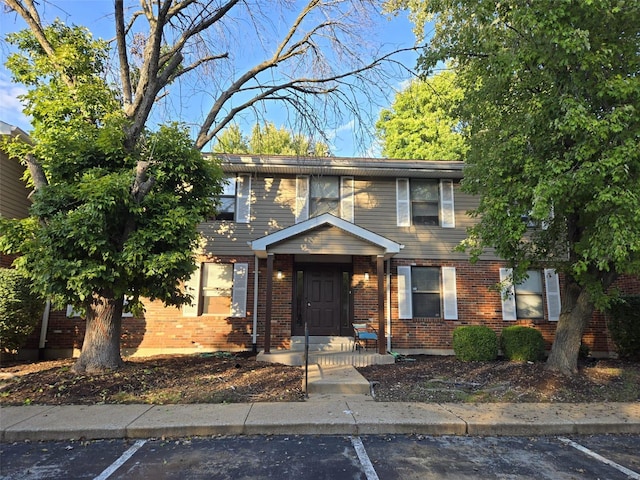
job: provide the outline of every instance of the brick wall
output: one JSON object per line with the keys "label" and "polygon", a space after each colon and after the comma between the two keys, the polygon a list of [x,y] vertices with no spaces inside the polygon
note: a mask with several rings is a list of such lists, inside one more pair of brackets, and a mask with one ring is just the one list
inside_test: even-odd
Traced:
{"label": "brick wall", "polygon": [[[446,320],[442,318],[416,318],[408,320],[393,319],[391,331],[393,351],[451,351],[452,332],[457,326],[480,324],[487,325],[499,334],[505,326],[517,324],[531,326],[541,331],[548,348],[550,348],[557,322],[547,321],[545,301],[545,320],[502,321],[500,293],[494,289],[499,277],[500,262],[481,261],[473,265],[465,261],[400,260],[391,260],[391,307],[393,317],[398,315],[397,269],[399,265],[431,266],[438,267],[448,266],[456,268],[458,320]],[[206,315],[185,318],[179,308],[163,306],[160,302],[147,302],[144,317],[123,319],[122,344],[124,354],[147,355],[161,353],[210,351],[215,350],[248,350],[252,348],[252,336],[254,293],[254,257],[202,257],[202,261],[229,263],[243,262],[248,264],[247,299],[247,317],[237,318]],[[293,303],[294,261],[293,255],[276,255],[274,265],[271,341],[271,349],[287,349],[290,345]],[[354,302],[353,315],[354,322],[373,318],[377,322],[377,282],[375,257],[364,256],[353,258],[352,290]],[[64,311],[51,311],[47,339],[48,356],[68,356],[81,348],[84,331],[84,320],[77,318],[67,318]],[[593,353],[614,352],[613,346],[607,332],[605,315],[596,313],[584,336],[584,342]],[[260,284],[258,290],[258,348],[264,348],[264,320],[266,312],[266,260],[259,260]],[[640,278],[622,277],[615,286],[624,292],[640,292]],[[39,325],[26,346],[37,349],[40,329]],[[283,271],[283,278],[277,279],[278,270]],[[369,273],[369,279],[365,281],[365,273]]]}

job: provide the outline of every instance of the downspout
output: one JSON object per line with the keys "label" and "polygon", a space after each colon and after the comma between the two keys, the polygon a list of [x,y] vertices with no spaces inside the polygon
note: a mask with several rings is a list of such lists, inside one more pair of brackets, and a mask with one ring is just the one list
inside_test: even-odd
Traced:
{"label": "downspout", "polygon": [[257,329],[258,315],[257,311],[258,307],[258,291],[259,260],[257,256],[258,255],[254,255],[254,282],[253,315],[252,338],[252,352],[257,354]]}
{"label": "downspout", "polygon": [[38,356],[39,360],[44,360],[44,350],[46,346],[48,325],[49,318],[50,312],[51,304],[50,300],[47,300],[45,306],[43,313],[41,325],[41,329],[39,343],[39,347]]}
{"label": "downspout", "polygon": [[391,325],[391,278],[390,259],[387,259],[387,269],[386,296],[387,324],[387,336],[386,334],[387,342],[387,352],[391,352],[391,338],[392,334]]}

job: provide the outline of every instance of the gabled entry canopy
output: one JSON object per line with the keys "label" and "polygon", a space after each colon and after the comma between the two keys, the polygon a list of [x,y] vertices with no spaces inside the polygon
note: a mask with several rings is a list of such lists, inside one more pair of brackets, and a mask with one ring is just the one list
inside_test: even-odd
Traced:
{"label": "gabled entry canopy", "polygon": [[[327,213],[314,217],[248,243],[258,258],[266,258],[269,252],[280,253],[322,253],[326,254],[350,252],[342,250],[338,252],[328,239],[336,239],[341,234],[361,242],[361,246],[353,245],[360,254],[381,255],[386,259],[391,257],[398,253],[404,246],[384,237],[331,214]],[[341,241],[339,247],[348,249],[349,245]]]}

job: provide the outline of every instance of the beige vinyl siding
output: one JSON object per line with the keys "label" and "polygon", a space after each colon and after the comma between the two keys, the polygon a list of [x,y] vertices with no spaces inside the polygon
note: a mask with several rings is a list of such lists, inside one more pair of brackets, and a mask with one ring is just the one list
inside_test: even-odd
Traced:
{"label": "beige vinyl siding", "polygon": [[262,237],[293,225],[295,220],[296,177],[279,178],[259,176],[253,176],[251,180],[251,198],[250,219],[249,223],[242,224],[231,221],[211,221],[203,223],[199,228],[207,240],[205,244],[205,253],[220,255],[253,255],[248,242]]}
{"label": "beige vinyl siding", "polygon": [[475,221],[464,213],[476,205],[474,198],[461,192],[459,183],[454,183],[455,215],[455,228],[445,228],[438,226],[417,226],[397,227],[396,222],[396,182],[394,178],[385,179],[381,178],[372,179],[356,179],[356,204],[355,215],[357,224],[405,246],[394,258],[467,259],[467,254],[451,252],[466,236],[466,229]]}
{"label": "beige vinyl siding", "polygon": [[294,238],[276,245],[269,250],[275,253],[300,254],[318,254],[357,255],[376,255],[384,253],[381,248],[347,233],[338,228],[330,226],[326,226],[314,230],[303,236]]}
{"label": "beige vinyl siding", "polygon": [[9,159],[5,154],[0,153],[0,214],[5,217],[10,218],[23,218],[28,216],[28,211],[30,206],[30,202],[27,198],[30,190],[26,189],[26,185],[21,179],[24,169],[18,161]]}
{"label": "beige vinyl siding", "polygon": [[[464,213],[476,206],[475,198],[461,192],[459,182],[454,182],[455,216],[455,228],[443,228],[439,226],[418,226],[396,227],[396,178],[360,178],[356,177],[354,183],[355,204],[354,211],[354,223],[362,227],[405,246],[395,258],[464,259],[468,258],[466,254],[452,251],[466,236],[466,229],[476,221]],[[249,247],[248,242],[293,225],[295,221],[296,185],[296,176],[281,178],[254,176],[252,182],[250,223],[246,224],[224,221],[214,221],[203,224],[201,228],[207,240],[205,249],[207,253],[218,255],[249,255],[253,253]],[[345,237],[335,238],[324,239],[326,253],[342,253],[327,247],[330,242],[345,242]],[[368,250],[361,250],[360,254],[369,255]],[[317,239],[313,238],[314,243],[318,246]],[[357,244],[360,239],[354,239]]]}

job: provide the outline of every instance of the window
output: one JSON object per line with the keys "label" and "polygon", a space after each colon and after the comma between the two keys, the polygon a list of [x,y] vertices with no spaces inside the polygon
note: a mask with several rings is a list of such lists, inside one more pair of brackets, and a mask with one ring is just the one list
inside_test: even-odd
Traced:
{"label": "window", "polygon": [[426,225],[438,225],[444,228],[455,228],[455,219],[453,193],[453,180],[415,179],[396,179],[397,226]]}
{"label": "window", "polygon": [[412,267],[412,301],[414,317],[432,317],[439,318],[441,315],[440,302],[440,269],[431,267]]}
{"label": "window", "polygon": [[438,182],[434,180],[411,180],[410,185],[411,217],[412,225],[439,225],[439,205]]}
{"label": "window", "polygon": [[506,268],[500,268],[500,279],[502,287],[502,312],[503,320],[532,319],[544,319],[544,287],[546,287],[546,296],[548,320],[558,321],[561,307],[560,302],[559,282],[557,273],[551,269],[545,269],[544,272],[537,270],[527,270],[528,277],[514,286],[512,279],[512,269]]}
{"label": "window", "polygon": [[223,186],[223,190],[219,198],[219,204],[215,218],[218,220],[229,220],[233,221],[235,218],[236,196],[236,183],[235,178],[227,178]]}
{"label": "window", "polygon": [[336,216],[340,216],[340,186],[338,177],[311,177],[310,182],[309,211],[309,216],[312,217],[318,216],[324,213],[330,213]]}
{"label": "window", "polygon": [[186,290],[193,296],[192,305],[183,306],[183,316],[216,315],[238,317],[246,317],[246,304],[248,264],[244,263],[225,264],[219,263],[203,263],[186,283]]}
{"label": "window", "polygon": [[544,318],[543,303],[543,293],[541,272],[537,271],[528,271],[528,278],[524,280],[520,283],[515,285],[515,290],[516,310],[518,318],[537,319]]}
{"label": "window", "polygon": [[437,318],[458,319],[455,267],[434,267],[398,266],[398,294],[399,318],[403,319],[420,318]]}
{"label": "window", "polygon": [[299,223],[313,217],[328,213],[353,223],[354,217],[354,177],[320,176],[297,176],[296,181],[296,189],[295,222]]}
{"label": "window", "polygon": [[237,175],[239,176],[226,178],[226,182],[223,186],[223,190],[219,198],[219,204],[215,219],[220,220],[235,221],[238,223],[249,223],[250,215],[250,205],[251,179],[250,175]]}
{"label": "window", "polygon": [[202,267],[202,282],[201,286],[202,292],[202,313],[214,315],[228,315],[231,308],[232,280],[233,274],[233,268],[231,264],[225,264],[205,263]]}

